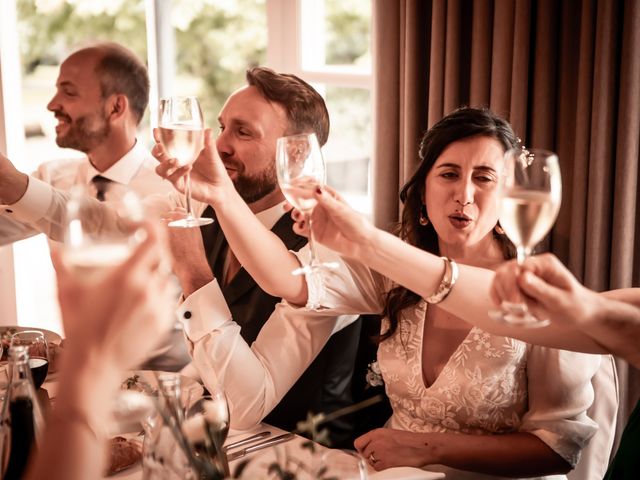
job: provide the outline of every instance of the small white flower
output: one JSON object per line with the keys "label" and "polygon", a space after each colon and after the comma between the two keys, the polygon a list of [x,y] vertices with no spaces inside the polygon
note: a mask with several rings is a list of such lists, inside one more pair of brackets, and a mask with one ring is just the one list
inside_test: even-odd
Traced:
{"label": "small white flower", "polygon": [[366,380],[368,385],[375,387],[384,385],[384,381],[377,360],[368,365],[368,369],[366,375]]}

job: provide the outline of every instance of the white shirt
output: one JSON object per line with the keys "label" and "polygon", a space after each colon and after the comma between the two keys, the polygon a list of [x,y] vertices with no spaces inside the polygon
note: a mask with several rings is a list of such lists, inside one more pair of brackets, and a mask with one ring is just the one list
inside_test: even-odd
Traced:
{"label": "white shirt", "polygon": [[[224,388],[231,412],[231,427],[235,429],[248,429],[261,421],[280,401],[320,352],[332,334],[349,325],[358,318],[355,314],[350,316],[323,315],[291,307],[284,301],[278,304],[250,347],[242,337],[239,325],[234,322],[218,283],[214,280],[187,297],[178,310],[178,315],[185,320],[185,331],[193,360],[183,373],[193,376],[193,368],[208,388],[220,385]],[[269,230],[283,214],[282,203],[255,215]]]}
{"label": "white shirt", "polygon": [[67,193],[74,185],[85,185],[89,189],[94,188],[91,181],[98,174],[113,181],[127,186],[142,198],[157,194],[167,194],[173,191],[173,186],[155,173],[156,161],[140,141],[136,141],[132,149],[107,170],[99,173],[87,159],[80,158],[47,162],[43,164],[30,176],[26,192],[19,201],[11,205],[0,205],[0,245],[11,243],[42,232],[54,240],[60,240],[63,231],[66,202],[69,198]]}

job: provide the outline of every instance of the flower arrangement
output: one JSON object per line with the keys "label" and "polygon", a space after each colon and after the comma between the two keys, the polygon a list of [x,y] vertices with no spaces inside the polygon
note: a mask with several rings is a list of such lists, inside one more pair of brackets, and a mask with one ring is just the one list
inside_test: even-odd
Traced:
{"label": "flower arrangement", "polygon": [[[244,460],[238,463],[233,470],[230,469],[226,452],[223,446],[229,428],[228,413],[225,401],[224,408],[214,402],[204,403],[201,411],[185,420],[180,405],[176,403],[178,397],[169,395],[161,380],[158,396],[152,399],[164,425],[168,427],[175,442],[186,460],[188,470],[182,478],[198,480],[240,479],[251,460]],[[316,455],[318,444],[329,445],[329,432],[323,425],[344,415],[348,415],[382,400],[382,395],[377,395],[366,400],[330,413],[309,414],[305,420],[298,423],[294,433],[303,434],[311,439],[302,444],[303,448],[308,450],[312,456]],[[327,475],[327,466],[310,465],[289,454],[285,448],[278,452],[276,461],[269,464],[267,470],[270,477],[280,480],[296,480],[310,478],[325,480],[335,480]]]}

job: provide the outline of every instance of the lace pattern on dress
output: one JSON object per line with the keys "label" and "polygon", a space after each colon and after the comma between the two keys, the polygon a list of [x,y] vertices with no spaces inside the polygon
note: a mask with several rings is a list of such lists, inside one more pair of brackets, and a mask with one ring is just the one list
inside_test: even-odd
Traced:
{"label": "lace pattern on dress", "polygon": [[[379,345],[378,360],[394,412],[388,426],[418,432],[456,432],[470,434],[506,433],[516,431],[527,408],[526,356],[528,347],[526,343],[509,338],[492,335],[474,327],[454,352],[438,377],[429,388],[424,385],[421,362],[424,326],[427,304],[422,300],[416,307],[403,312],[398,330],[395,335]],[[382,330],[388,327],[388,322],[384,320]]]}

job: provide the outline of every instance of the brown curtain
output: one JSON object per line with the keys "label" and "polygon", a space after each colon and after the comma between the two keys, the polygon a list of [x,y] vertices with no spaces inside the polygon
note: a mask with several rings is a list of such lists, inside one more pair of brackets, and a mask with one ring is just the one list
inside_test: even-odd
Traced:
{"label": "brown curtain", "polygon": [[[600,290],[640,285],[640,229],[637,186],[640,157],[640,0],[431,0],[374,0],[375,76],[376,80],[374,170],[373,174],[374,220],[381,229],[398,220],[398,191],[417,163],[417,145],[421,132],[459,105],[488,106],[510,121],[526,145],[558,151],[563,175],[563,206],[548,245],[588,287]],[[620,361],[621,397],[620,423],[625,423],[630,408],[640,396],[640,375]]]}

